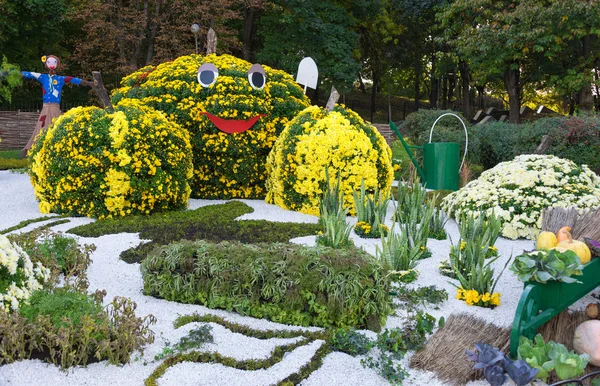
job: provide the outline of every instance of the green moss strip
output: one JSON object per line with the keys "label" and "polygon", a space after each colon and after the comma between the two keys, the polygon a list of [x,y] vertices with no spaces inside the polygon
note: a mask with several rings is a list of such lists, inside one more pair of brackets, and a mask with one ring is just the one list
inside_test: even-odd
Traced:
{"label": "green moss strip", "polygon": [[68,223],[71,221],[68,219],[61,219],[63,220],[59,220],[51,222],[35,229],[36,230],[44,230],[60,224]]}
{"label": "green moss strip", "polygon": [[21,229],[33,223],[45,221],[50,219],[59,218],[62,216],[42,216],[44,217],[40,217],[32,219],[22,221],[16,225],[6,229],[0,231],[0,234],[6,234],[15,230]]}
{"label": "green moss strip", "polygon": [[298,330],[294,331],[286,330],[257,330],[247,326],[225,320],[226,319],[213,315],[205,315],[193,314],[178,317],[174,323],[175,328],[178,328],[190,323],[196,322],[211,323],[216,323],[230,330],[230,331],[259,339],[265,339],[278,338],[283,339],[288,338],[303,337],[310,340],[320,339],[327,340],[329,334],[325,331],[318,331],[314,332]]}
{"label": "green moss strip", "polygon": [[219,324],[233,332],[260,339],[304,337],[305,338],[295,343],[276,347],[269,358],[258,360],[249,360],[241,361],[215,353],[203,353],[196,351],[177,355],[167,359],[159,366],[155,370],[145,382],[145,386],[156,386],[158,380],[170,367],[183,362],[210,363],[219,363],[226,366],[242,370],[251,371],[268,368],[281,361],[286,353],[294,350],[299,347],[320,339],[325,341],[315,353],[309,362],[300,368],[297,372],[293,373],[277,384],[281,386],[285,386],[299,383],[320,367],[324,357],[332,351],[329,342],[330,331],[315,331],[259,330],[236,323],[227,321],[223,318],[213,315],[205,315],[193,314],[178,317],[174,323],[175,329],[194,322],[213,323]]}

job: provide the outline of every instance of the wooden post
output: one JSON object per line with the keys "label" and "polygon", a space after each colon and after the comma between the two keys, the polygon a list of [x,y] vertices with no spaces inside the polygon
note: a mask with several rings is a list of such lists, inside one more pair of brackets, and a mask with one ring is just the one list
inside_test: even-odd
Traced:
{"label": "wooden post", "polygon": [[326,108],[327,112],[331,112],[334,109],[335,105],[339,99],[340,95],[336,89],[332,85],[331,92],[331,93],[327,103]]}
{"label": "wooden post", "polygon": [[541,142],[538,146],[534,152],[534,154],[539,154],[541,155],[546,153],[546,152],[551,146],[553,142],[553,138],[548,135],[544,135],[542,138]]}
{"label": "wooden post", "polygon": [[93,88],[101,102],[104,108],[110,112],[110,113],[114,113],[114,109],[111,102],[106,89],[104,86],[100,71],[92,71],[94,82]]}
{"label": "wooden post", "polygon": [[217,43],[217,39],[216,34],[212,27],[208,30],[207,37],[207,49],[206,51],[207,55],[216,53]]}

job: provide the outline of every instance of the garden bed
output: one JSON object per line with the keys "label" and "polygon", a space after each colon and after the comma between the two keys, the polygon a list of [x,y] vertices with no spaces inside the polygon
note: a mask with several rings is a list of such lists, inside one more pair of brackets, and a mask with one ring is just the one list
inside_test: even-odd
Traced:
{"label": "garden bed", "polygon": [[[142,316],[153,314],[158,322],[152,326],[156,339],[154,343],[147,346],[144,355],[133,354],[131,363],[123,366],[111,366],[105,361],[71,369],[68,373],[38,360],[24,360],[0,367],[0,384],[23,385],[41,384],[98,385],[112,384],[127,385],[142,385],[165,360],[154,358],[164,352],[167,343],[173,344],[203,323],[193,322],[175,329],[174,323],[180,315],[214,315],[261,332],[266,330],[316,332],[324,330],[315,327],[303,328],[240,315],[233,312],[212,309],[199,305],[177,303],[142,294],[143,280],[138,264],[129,264],[118,258],[122,251],[136,246],[142,241],[137,233],[120,233],[96,237],[76,237],[83,243],[96,245],[88,271],[89,291],[106,290],[105,304],[117,296],[126,296],[137,303],[136,314]],[[168,368],[157,380],[157,385],[265,385],[276,384],[301,371],[318,353],[324,341],[314,336],[308,343],[292,349],[288,354],[264,369],[246,370],[218,364],[183,362]],[[510,327],[524,285],[510,271],[505,272],[496,289],[502,296],[500,305],[494,309],[473,307],[455,298],[456,290],[438,270],[439,263],[447,259],[451,240],[459,240],[458,230],[454,221],[449,221],[446,226],[450,239],[441,241],[430,239],[428,245],[433,257],[419,261],[417,268],[420,273],[418,280],[411,287],[435,286],[447,290],[450,298],[439,306],[426,309],[428,313],[438,318],[461,312],[469,313],[501,327]],[[237,361],[262,360],[272,357],[276,347],[295,343],[301,338],[288,337],[260,339],[247,331],[234,332],[234,328],[211,322],[213,341],[202,346],[202,352],[219,354]],[[375,370],[360,365],[364,355],[353,357],[339,351],[324,356],[321,366],[303,381],[301,385],[389,385]],[[22,221],[42,217],[27,175],[0,171],[0,229],[10,228]],[[240,200],[252,208],[253,212],[237,217],[238,222],[250,219],[280,222],[317,223],[316,217],[288,211],[257,200]],[[500,238],[496,244],[502,257],[494,264],[499,271],[509,257],[534,248],[531,240],[512,240]],[[433,374],[408,368],[411,383],[418,385],[443,385]],[[381,241],[377,239],[361,239],[352,233],[354,244],[372,254]],[[68,218],[70,222],[53,226],[54,231],[64,231],[94,221],[86,218]],[[191,199],[189,210],[225,202]],[[386,328],[403,327],[403,317],[391,315],[387,320]],[[291,240],[296,243],[314,246],[316,236],[303,236]],[[28,224],[19,231],[28,231],[53,220]],[[592,298],[579,300],[573,307],[581,310]],[[389,207],[386,224],[391,225],[392,206]],[[374,332],[361,331],[365,336],[374,337]],[[485,385],[486,381],[478,381],[472,384]],[[408,355],[402,362],[408,367]]]}

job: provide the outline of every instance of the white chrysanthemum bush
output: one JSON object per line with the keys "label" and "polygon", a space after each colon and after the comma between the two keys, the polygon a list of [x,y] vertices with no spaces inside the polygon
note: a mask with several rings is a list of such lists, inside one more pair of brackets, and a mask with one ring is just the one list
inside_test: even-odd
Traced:
{"label": "white chrysanthemum bush", "polygon": [[345,206],[354,214],[353,191],[359,189],[363,180],[367,191],[371,192],[377,188],[382,192],[388,192],[394,177],[391,159],[391,150],[377,129],[364,121],[353,111],[338,104],[330,113],[316,105],[306,108],[287,124],[267,159],[267,202],[275,204],[283,208],[315,215],[319,215],[319,199],[325,186],[327,168],[333,184],[339,173],[341,187],[344,193]]}
{"label": "white chrysanthemum bush", "polygon": [[464,214],[473,213],[477,215],[479,211],[484,210],[489,212],[493,211],[503,220],[502,236],[511,239],[523,238],[534,239],[540,231],[542,210],[549,207],[574,207],[582,209],[600,207],[600,177],[586,166],[577,166],[574,162],[551,155],[520,155],[512,161],[500,163],[495,167],[482,173],[478,179],[471,182],[458,191],[446,196],[441,207],[452,217],[459,218]]}
{"label": "white chrysanthemum bush", "polygon": [[50,271],[39,262],[34,266],[28,255],[16,244],[9,241],[4,235],[0,235],[0,311],[8,312],[17,310],[22,302],[26,301],[30,297],[32,292],[42,288],[42,283],[46,281],[50,275]]}

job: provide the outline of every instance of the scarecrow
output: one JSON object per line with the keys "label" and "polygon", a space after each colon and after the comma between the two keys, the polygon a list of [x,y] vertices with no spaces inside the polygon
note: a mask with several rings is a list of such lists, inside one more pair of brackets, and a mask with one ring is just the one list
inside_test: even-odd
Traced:
{"label": "scarecrow", "polygon": [[22,71],[21,73],[24,79],[33,79],[37,81],[42,85],[43,105],[40,115],[35,128],[28,142],[21,153],[24,157],[32,146],[37,135],[44,129],[51,124],[53,119],[61,115],[60,104],[62,88],[66,84],[82,85],[88,87],[92,87],[95,83],[70,76],[64,76],[56,75],[56,71],[61,62],[55,55],[50,55],[40,58],[48,70],[48,74],[44,74],[33,72]]}

